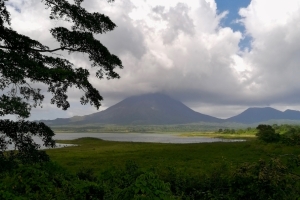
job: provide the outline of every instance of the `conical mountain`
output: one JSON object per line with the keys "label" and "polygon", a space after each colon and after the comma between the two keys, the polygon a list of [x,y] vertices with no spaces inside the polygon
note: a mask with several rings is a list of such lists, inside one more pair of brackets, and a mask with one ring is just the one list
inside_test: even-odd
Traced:
{"label": "conical mountain", "polygon": [[203,114],[194,111],[179,101],[175,100],[168,96],[163,94],[157,93],[152,94],[147,94],[138,96],[134,96],[127,98],[103,111],[88,115],[80,117],[76,117],[65,119],[48,120],[43,122],[45,122],[50,125],[58,125],[74,123],[79,124],[93,124],[97,123],[102,124],[135,125],[142,124],[154,125],[171,124],[182,124],[200,122],[222,122],[223,120]]}

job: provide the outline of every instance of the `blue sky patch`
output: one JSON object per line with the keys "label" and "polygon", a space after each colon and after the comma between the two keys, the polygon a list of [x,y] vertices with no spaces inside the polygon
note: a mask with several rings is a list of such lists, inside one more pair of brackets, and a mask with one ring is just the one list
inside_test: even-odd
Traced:
{"label": "blue sky patch", "polygon": [[[245,32],[245,28],[241,23],[237,23],[237,20],[241,19],[241,18],[238,12],[239,12],[240,8],[246,7],[250,4],[251,0],[215,0],[217,4],[217,9],[219,14],[225,11],[229,11],[229,12],[225,18],[221,21],[221,26],[225,27],[229,27],[233,29],[233,31],[239,31],[243,33],[243,36]],[[250,48],[251,38],[250,36],[246,36],[243,40],[240,41],[239,46],[241,49]]]}

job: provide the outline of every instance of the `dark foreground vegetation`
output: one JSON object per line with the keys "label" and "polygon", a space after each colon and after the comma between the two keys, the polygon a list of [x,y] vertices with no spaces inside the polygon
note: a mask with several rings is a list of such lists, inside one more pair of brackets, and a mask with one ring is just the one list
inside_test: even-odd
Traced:
{"label": "dark foreground vegetation", "polygon": [[[258,140],[235,143],[179,144],[138,143],[126,142],[112,142],[89,138],[84,138],[65,142],[79,145],[60,149],[52,149],[46,151],[51,161],[31,163],[2,155],[0,161],[0,199],[257,199],[298,199],[300,195],[300,152],[299,143],[290,142],[299,132],[296,126],[275,126],[259,125],[257,129]],[[261,135],[273,138],[274,134],[280,138],[279,140],[265,140]]]}
{"label": "dark foreground vegetation", "polygon": [[92,170],[86,169],[81,169],[75,174],[71,173],[56,164],[50,162],[41,164],[29,165],[23,165],[11,170],[1,173],[0,194],[0,199],[150,199],[148,200],[157,199],[295,199],[300,195],[299,186],[299,179],[298,175],[294,173],[294,168],[298,166],[299,158],[297,157],[288,166],[278,159],[273,159],[266,161],[261,160],[255,163],[246,163],[234,168],[225,164],[207,174],[197,175],[176,169],[176,167],[171,167],[162,174],[159,169],[154,168],[146,170],[143,170],[133,163],[128,163],[123,167],[108,170],[103,172],[97,177]]}

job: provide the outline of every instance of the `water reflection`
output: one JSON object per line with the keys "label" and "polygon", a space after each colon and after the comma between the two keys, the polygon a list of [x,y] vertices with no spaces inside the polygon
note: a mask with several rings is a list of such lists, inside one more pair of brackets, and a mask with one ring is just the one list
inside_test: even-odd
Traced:
{"label": "water reflection", "polygon": [[[57,133],[54,137],[55,140],[72,140],[85,137],[89,137],[96,138],[108,141],[134,142],[139,142],[162,143],[183,144],[194,143],[201,143],[224,142],[241,142],[246,140],[236,139],[225,139],[217,138],[195,137],[182,137],[177,134],[173,134],[145,133]],[[36,143],[41,145],[41,149],[46,149],[43,145],[43,141],[38,137],[34,136],[33,138]],[[57,143],[55,148],[60,148],[74,145],[70,144],[65,144]],[[13,150],[15,146],[10,145],[8,150]]]}

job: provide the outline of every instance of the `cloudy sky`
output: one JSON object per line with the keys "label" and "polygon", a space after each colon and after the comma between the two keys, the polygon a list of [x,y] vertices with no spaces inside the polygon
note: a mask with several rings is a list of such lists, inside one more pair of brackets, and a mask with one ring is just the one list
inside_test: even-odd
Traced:
{"label": "cloudy sky", "polygon": [[[153,92],[160,92],[165,93],[179,100],[196,111],[217,117],[226,118],[238,114],[249,107],[260,107],[271,106],[280,110],[291,109],[300,110],[300,0],[174,0],[170,1],[154,0],[115,0],[114,4],[103,0],[87,0],[82,4],[88,11],[104,13],[109,16],[118,26],[115,30],[104,35],[95,36],[123,61],[124,69],[118,71],[122,79],[117,80],[99,80],[91,77],[92,82],[100,92],[104,98],[102,110],[130,96]],[[68,25],[59,21],[49,21],[49,12],[40,0],[8,0],[8,6],[12,19],[12,27],[22,33],[35,38],[41,42],[53,47],[57,46],[49,32],[50,27]],[[71,90],[69,94],[71,106],[67,111],[63,111],[50,104],[50,96],[46,94],[43,109],[34,109],[30,119],[50,119],[89,114],[98,111],[92,106],[80,106],[79,99],[81,92],[76,90]],[[74,54],[67,57],[78,66],[89,68],[89,63],[86,56],[79,54]]]}

